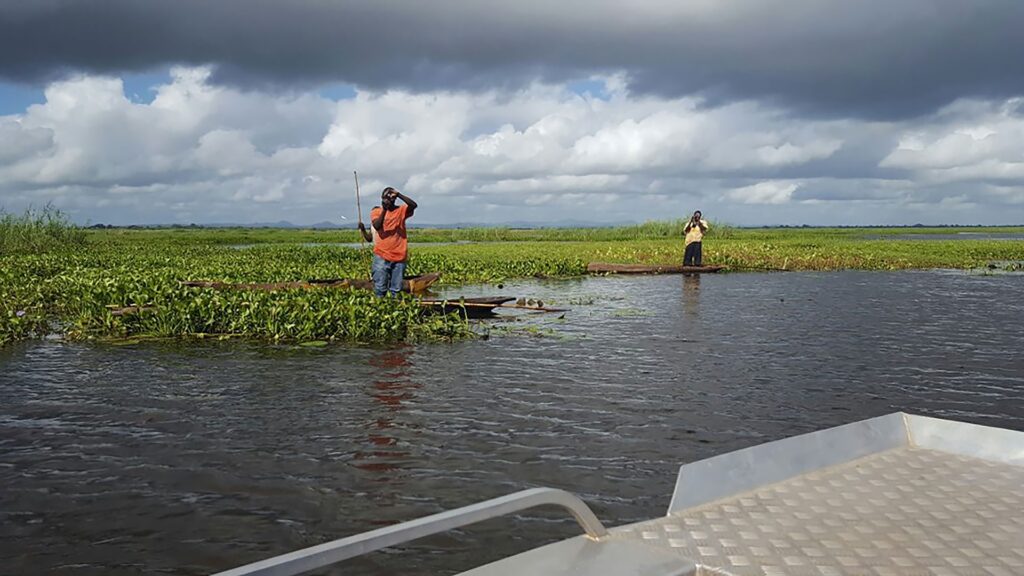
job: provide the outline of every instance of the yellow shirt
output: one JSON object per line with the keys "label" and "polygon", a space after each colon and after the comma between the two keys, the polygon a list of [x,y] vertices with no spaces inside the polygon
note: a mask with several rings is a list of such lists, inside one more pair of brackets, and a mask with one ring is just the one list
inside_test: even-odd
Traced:
{"label": "yellow shirt", "polygon": [[[684,246],[686,246],[693,242],[701,242],[704,234],[700,226],[692,225],[688,223],[689,230],[686,233]],[[706,220],[701,219],[700,222],[706,230],[710,228]]]}

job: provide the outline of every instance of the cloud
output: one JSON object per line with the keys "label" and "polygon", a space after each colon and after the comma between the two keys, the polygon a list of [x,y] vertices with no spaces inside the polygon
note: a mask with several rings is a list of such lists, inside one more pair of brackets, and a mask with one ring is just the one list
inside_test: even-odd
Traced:
{"label": "cloud", "polygon": [[962,98],[1001,100],[1024,93],[1024,59],[1007,56],[1024,52],[1024,4],[1016,0],[903,0],[897,3],[881,0],[694,0],[686,2],[643,0],[626,4],[616,0],[431,1],[365,2],[353,0],[174,0],[37,0],[0,4],[0,78],[23,81],[50,81],[68,72],[116,74],[176,64],[212,66],[214,82],[238,86],[295,88],[344,81],[372,91],[432,92],[437,90],[516,91],[540,82],[554,83],[620,72],[630,93],[672,98],[698,95],[713,103],[760,100],[805,114],[890,119],[918,116]]}
{"label": "cloud", "polygon": [[668,98],[633,94],[623,89],[621,75],[591,78],[601,96],[581,95],[565,86],[538,82],[511,93],[499,90],[418,92],[358,90],[353,98],[336,101],[311,93],[244,90],[212,82],[210,67],[176,68],[155,90],[152,102],[131,101],[117,77],[81,75],[47,85],[46,101],[0,121],[0,203],[8,209],[52,202],[81,221],[124,223],[293,221],[303,223],[356,218],[352,172],[358,169],[366,206],[372,205],[383,186],[398,186],[421,202],[417,220],[428,223],[584,220],[614,222],[676,217],[700,206],[711,218],[740,224],[873,222],[879,209],[896,223],[965,221],[1009,222],[1022,220],[1024,127],[1019,100],[960,100],[921,120],[893,122],[797,118],[765,103],[746,101],[713,106],[692,97]]}
{"label": "cloud", "polygon": [[731,190],[725,194],[729,198],[747,204],[786,204],[791,198],[793,193],[800,187],[800,183],[783,181],[767,181]]}
{"label": "cloud", "polygon": [[22,161],[46,152],[53,148],[53,134],[51,130],[44,128],[25,128],[21,122],[15,120],[0,118],[0,165]]}
{"label": "cloud", "polygon": [[915,127],[903,133],[895,150],[882,160],[881,166],[912,170],[932,182],[949,182],[979,180],[1021,182],[1024,178],[1024,98],[1015,98],[999,104],[973,101],[960,102],[941,112],[936,123]]}

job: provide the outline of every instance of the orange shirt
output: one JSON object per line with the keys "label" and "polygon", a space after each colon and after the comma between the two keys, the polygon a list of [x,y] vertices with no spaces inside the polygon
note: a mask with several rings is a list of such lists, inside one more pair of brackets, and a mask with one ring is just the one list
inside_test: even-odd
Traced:
{"label": "orange shirt", "polygon": [[[405,222],[408,217],[407,214],[408,206],[403,204],[385,213],[382,230],[377,232],[374,245],[374,253],[386,260],[392,262],[404,262],[407,257],[407,247],[408,243]],[[370,217],[371,221],[377,218],[382,208],[376,207],[371,210]]]}

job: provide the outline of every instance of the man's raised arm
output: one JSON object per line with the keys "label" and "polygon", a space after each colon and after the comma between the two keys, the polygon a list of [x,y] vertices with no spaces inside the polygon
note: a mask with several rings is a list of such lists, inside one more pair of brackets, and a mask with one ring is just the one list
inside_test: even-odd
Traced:
{"label": "man's raised arm", "polygon": [[396,191],[397,197],[403,201],[407,206],[406,217],[411,217],[418,206],[416,202],[407,196],[401,193]]}

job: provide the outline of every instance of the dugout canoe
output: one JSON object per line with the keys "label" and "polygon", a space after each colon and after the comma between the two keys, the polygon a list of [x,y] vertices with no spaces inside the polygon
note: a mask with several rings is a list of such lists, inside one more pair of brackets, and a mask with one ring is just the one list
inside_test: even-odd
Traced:
{"label": "dugout canoe", "polygon": [[[452,530],[471,530],[474,523],[504,517],[508,526],[521,519],[523,511],[539,506],[557,506],[572,514],[585,534],[540,547],[463,572],[460,576],[735,576],[804,575],[863,576],[869,574],[956,576],[1023,574],[1024,541],[1022,537],[1020,488],[1024,483],[1024,432],[901,413],[895,413],[746,448],[680,466],[667,512],[661,517],[607,529],[585,502],[571,493],[552,488],[534,488],[324,543],[217,574],[221,576],[292,576],[374,551]],[[425,543],[418,546],[429,553],[446,553]],[[521,529],[497,536],[512,540]],[[576,446],[582,458],[588,446]]]}
{"label": "dugout canoe", "polygon": [[457,312],[469,318],[485,318],[495,315],[495,309],[509,302],[514,301],[514,297],[498,296],[500,297],[483,297],[450,299],[421,299],[420,304],[436,311],[446,313]]}
{"label": "dugout canoe", "polygon": [[[419,275],[405,277],[403,281],[403,291],[411,293],[421,293],[427,291],[428,288],[439,280],[442,275],[439,273],[431,273],[427,274]],[[327,279],[325,280],[310,280],[309,284],[332,284],[342,282],[346,283],[351,287],[372,290],[373,286],[372,280],[366,279]]]}
{"label": "dugout canoe", "polygon": [[[260,290],[269,291],[286,289],[339,288],[351,288],[373,290],[372,280],[366,279],[360,279],[338,278],[339,279],[316,279],[305,281],[297,281],[266,283],[233,283],[210,281],[183,281],[181,285],[189,287],[207,288],[233,290]],[[439,272],[421,275],[406,277],[403,282],[403,290],[412,293],[419,293],[425,291],[440,278]]]}
{"label": "dugout canoe", "polygon": [[723,265],[701,266],[660,265],[620,264],[592,262],[587,265],[587,273],[597,274],[601,273],[608,274],[683,274],[716,273],[727,268]]}

